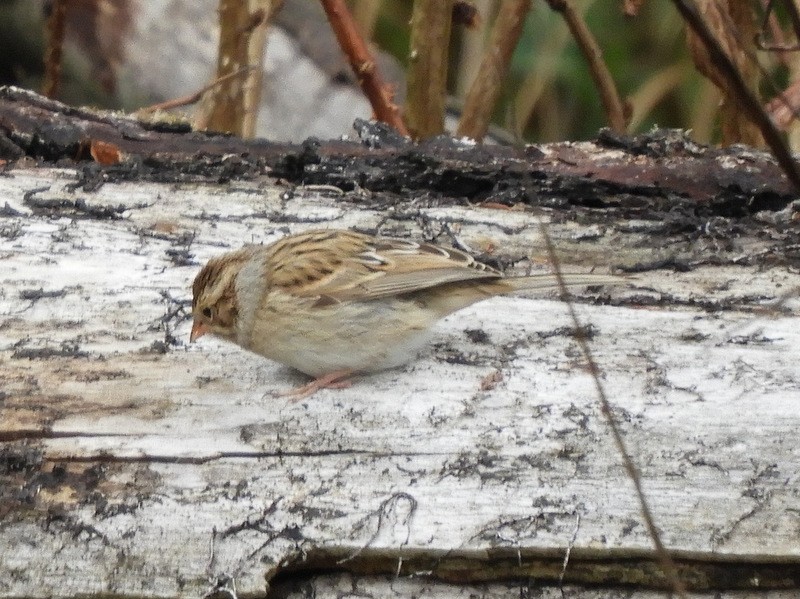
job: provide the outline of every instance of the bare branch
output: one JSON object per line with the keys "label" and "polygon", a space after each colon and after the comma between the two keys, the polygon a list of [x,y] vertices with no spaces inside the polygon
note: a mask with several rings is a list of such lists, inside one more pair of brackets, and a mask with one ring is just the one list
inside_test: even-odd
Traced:
{"label": "bare branch", "polygon": [[377,69],[375,61],[364,40],[353,17],[342,0],[322,0],[322,4],[332,28],[342,49],[346,55],[362,89],[369,100],[377,119],[390,125],[403,135],[409,134],[400,116],[398,107],[394,104],[391,90],[381,77]]}
{"label": "bare branch", "polygon": [[136,115],[143,115],[159,111],[172,109],[193,104],[201,100],[203,95],[215,87],[233,78],[241,76],[245,74],[255,67],[244,67],[243,69],[228,74],[207,84],[200,89],[192,93],[181,97],[168,100],[140,108],[136,110]]}

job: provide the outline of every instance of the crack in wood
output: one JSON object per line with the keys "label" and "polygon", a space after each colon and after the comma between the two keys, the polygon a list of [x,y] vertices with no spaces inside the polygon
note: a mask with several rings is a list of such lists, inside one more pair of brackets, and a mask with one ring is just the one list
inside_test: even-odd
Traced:
{"label": "crack in wood", "polygon": [[53,439],[86,438],[123,437],[128,436],[124,434],[102,433],[78,433],[66,431],[53,431],[44,427],[43,429],[17,429],[5,431],[0,431],[0,443],[7,443],[19,441],[31,441]]}
{"label": "crack in wood", "polygon": [[[46,456],[49,461],[67,463],[125,463],[134,464],[139,463],[182,464],[201,465],[229,459],[277,459],[299,457],[317,458],[322,457],[363,456],[378,458],[399,457],[424,457],[451,456],[446,452],[378,452],[366,450],[350,449],[342,450],[304,451],[250,452],[243,451],[227,452],[218,452],[211,456],[193,457],[172,456],[151,454],[146,455],[128,456],[105,455],[65,456],[50,455]],[[101,437],[106,435],[75,435],[66,438],[95,437]]]}
{"label": "crack in wood", "polygon": [[[419,550],[393,550],[362,548],[353,559],[342,560],[354,554],[353,548],[327,547],[307,550],[289,558],[268,577],[269,588],[274,588],[287,583],[311,579],[320,575],[340,572],[361,575],[423,578],[458,585],[480,583],[515,583],[536,580],[537,584],[571,584],[617,588],[624,587],[672,589],[651,551],[628,551],[572,548],[568,565],[563,569],[564,553],[511,547],[500,547],[477,551],[466,550],[442,552]],[[747,556],[710,556],[705,554],[701,560],[686,552],[671,552],[682,580],[690,591],[699,591],[800,589],[800,557],[791,557],[784,560],[764,561]]]}

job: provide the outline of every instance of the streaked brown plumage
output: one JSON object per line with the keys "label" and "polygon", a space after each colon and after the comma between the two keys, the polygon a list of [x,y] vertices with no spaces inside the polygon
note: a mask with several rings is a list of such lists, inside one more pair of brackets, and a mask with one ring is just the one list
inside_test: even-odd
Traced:
{"label": "streaked brown plumage", "polygon": [[[426,342],[431,326],[442,317],[483,299],[512,292],[558,287],[554,275],[544,274],[522,277],[506,277],[500,272],[475,260],[465,252],[431,244],[371,236],[342,230],[316,230],[287,237],[267,246],[250,246],[212,259],[198,274],[193,285],[193,323],[191,341],[209,332],[263,356],[292,367],[317,379],[304,392],[324,386],[344,386],[348,375],[397,367],[413,359]],[[564,275],[568,285],[617,284],[625,280],[617,276],[590,275]]]}

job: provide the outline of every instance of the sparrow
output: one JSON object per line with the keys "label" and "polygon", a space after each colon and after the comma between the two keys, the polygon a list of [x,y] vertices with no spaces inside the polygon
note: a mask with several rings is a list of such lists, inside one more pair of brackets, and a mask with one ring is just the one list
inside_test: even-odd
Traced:
{"label": "sparrow", "polygon": [[[288,236],[269,245],[250,245],[211,259],[193,280],[191,343],[208,333],[313,377],[311,382],[288,393],[303,398],[322,388],[346,388],[354,375],[394,368],[412,361],[429,340],[432,326],[443,317],[484,299],[517,292],[559,288],[555,274],[512,277],[476,260],[464,251],[432,244],[332,229],[310,231]],[[566,285],[620,284],[625,278],[599,274],[564,274]]]}

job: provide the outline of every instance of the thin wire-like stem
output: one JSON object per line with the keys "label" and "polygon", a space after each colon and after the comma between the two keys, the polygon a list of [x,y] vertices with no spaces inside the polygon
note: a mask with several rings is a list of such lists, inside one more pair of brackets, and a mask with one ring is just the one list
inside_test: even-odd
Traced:
{"label": "thin wire-like stem", "polygon": [[230,79],[242,76],[246,74],[255,67],[248,66],[226,75],[215,80],[192,93],[178,98],[175,98],[140,108],[136,110],[136,114],[145,114],[164,110],[168,110],[193,104],[199,101],[205,93],[217,86],[224,83]]}
{"label": "thin wire-like stem", "polygon": [[613,412],[600,376],[600,370],[594,358],[586,336],[581,325],[573,304],[570,300],[558,257],[553,243],[544,223],[540,223],[540,228],[554,273],[558,282],[560,294],[567,307],[575,332],[576,339],[593,381],[602,413],[611,432],[617,450],[622,459],[624,469],[634,486],[640,505],[640,510],[646,527],[655,547],[655,551],[664,573],[674,592],[685,599],[686,595],[685,586],[680,579],[677,567],[664,545],[642,486],[640,473],[631,456]]}

